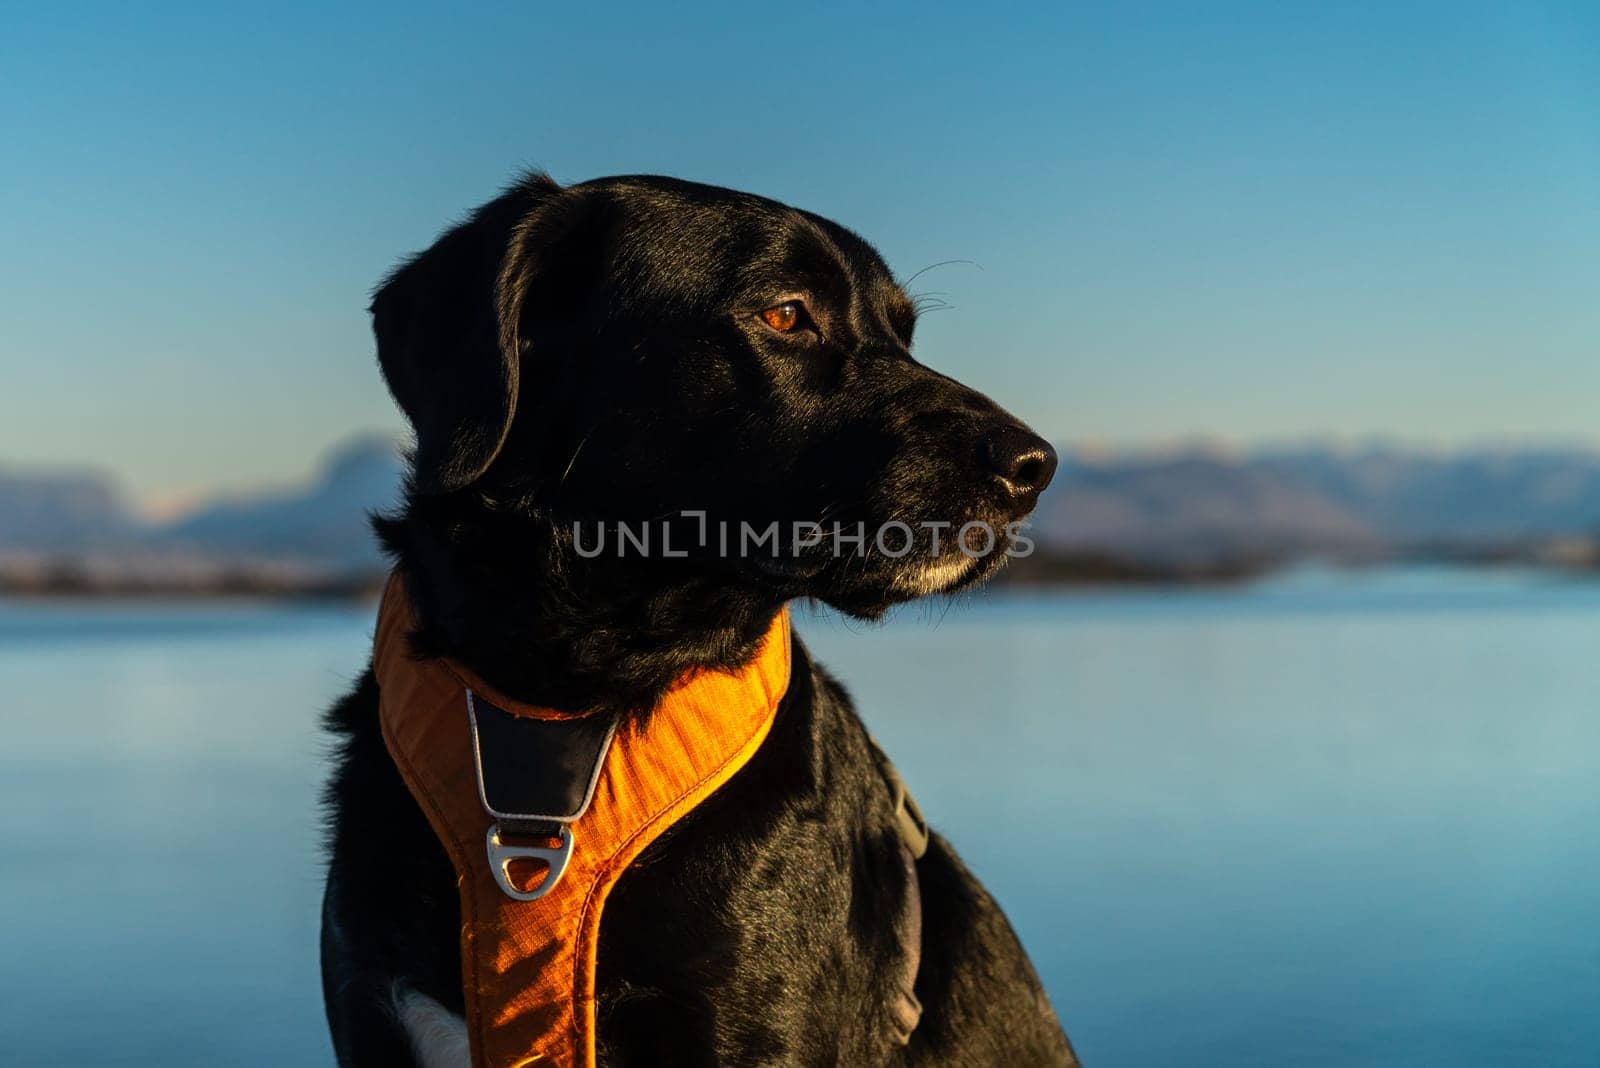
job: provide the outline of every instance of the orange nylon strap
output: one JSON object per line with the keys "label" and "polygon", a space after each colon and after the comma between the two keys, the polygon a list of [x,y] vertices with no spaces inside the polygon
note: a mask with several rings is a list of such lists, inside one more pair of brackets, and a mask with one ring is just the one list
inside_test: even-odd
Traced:
{"label": "orange nylon strap", "polygon": [[779,613],[753,661],[737,673],[698,672],[678,683],[652,712],[642,732],[629,721],[620,726],[602,765],[589,807],[571,826],[574,845],[565,875],[538,901],[516,902],[501,890],[491,872],[485,841],[492,820],[480,800],[466,697],[471,690],[516,716],[569,719],[572,714],[529,706],[497,694],[452,660],[412,658],[406,638],[416,625],[402,576],[395,574],[384,593],[375,638],[374,668],[380,690],[380,718],[387,749],[456,867],[462,916],[461,950],[468,1031],[474,1068],[593,1068],[595,1061],[595,970],[601,914],[607,894],[642,850],[745,765],[766,737],[789,681],[790,647],[787,610]]}

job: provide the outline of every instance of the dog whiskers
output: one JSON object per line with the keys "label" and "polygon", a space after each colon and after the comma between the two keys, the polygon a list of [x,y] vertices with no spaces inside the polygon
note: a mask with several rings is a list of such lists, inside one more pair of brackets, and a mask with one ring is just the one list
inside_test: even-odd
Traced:
{"label": "dog whiskers", "polygon": [[966,259],[951,259],[931,264],[921,269],[899,284],[903,288],[928,271],[945,266],[957,264],[964,264],[973,266],[979,270],[984,270],[977,261]]}
{"label": "dog whiskers", "polygon": [[574,451],[557,484],[558,489],[564,485],[573,468],[580,453],[589,440],[600,427],[597,423],[580,441]]}

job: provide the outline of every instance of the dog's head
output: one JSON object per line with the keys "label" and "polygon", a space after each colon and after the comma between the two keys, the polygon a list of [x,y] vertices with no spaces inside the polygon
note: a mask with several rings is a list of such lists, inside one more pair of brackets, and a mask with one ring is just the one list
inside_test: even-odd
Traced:
{"label": "dog's head", "polygon": [[417,495],[473,495],[500,514],[523,514],[573,529],[584,556],[653,556],[662,576],[686,567],[783,598],[810,594],[857,614],[876,614],[893,602],[976,582],[994,569],[1055,470],[1050,445],[986,397],[920,364],[910,355],[917,310],[876,251],[857,235],[820,217],[748,194],[658,177],[614,177],[565,188],[537,175],[519,184],[395,272],[377,292],[373,306],[380,364],[416,435],[413,480]]}

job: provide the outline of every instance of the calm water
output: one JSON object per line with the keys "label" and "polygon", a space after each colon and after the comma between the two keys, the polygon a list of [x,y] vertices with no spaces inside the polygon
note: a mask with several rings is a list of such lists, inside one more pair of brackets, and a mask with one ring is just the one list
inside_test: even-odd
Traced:
{"label": "calm water", "polygon": [[[884,628],[802,617],[799,627],[824,662],[845,679],[924,805],[1007,907],[1089,1066],[1600,1065],[1600,588],[1529,575],[1407,571],[1351,577],[1305,572],[1242,591],[981,598],[954,608],[914,607]],[[324,751],[315,716],[362,664],[369,626],[367,610],[266,606],[0,604],[0,1062],[21,1065],[326,1065],[315,952],[320,873],[316,796]]]}

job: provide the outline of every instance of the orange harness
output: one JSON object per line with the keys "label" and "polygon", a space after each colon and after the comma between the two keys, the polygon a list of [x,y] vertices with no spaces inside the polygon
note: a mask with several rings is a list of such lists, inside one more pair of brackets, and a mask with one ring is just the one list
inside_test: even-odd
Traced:
{"label": "orange harness", "polygon": [[[790,679],[790,637],[787,611],[779,613],[753,661],[736,674],[698,672],[683,679],[660,701],[642,733],[633,724],[524,705],[496,692],[456,662],[410,657],[406,640],[416,625],[402,577],[394,575],[384,593],[375,636],[374,669],[380,690],[380,724],[389,753],[453,862],[458,878],[462,921],[461,952],[468,1034],[474,1068],[593,1068],[595,1061],[595,974],[601,914],[608,893],[641,851],[745,765],[765,740]],[[520,836],[545,844],[516,844]]]}

